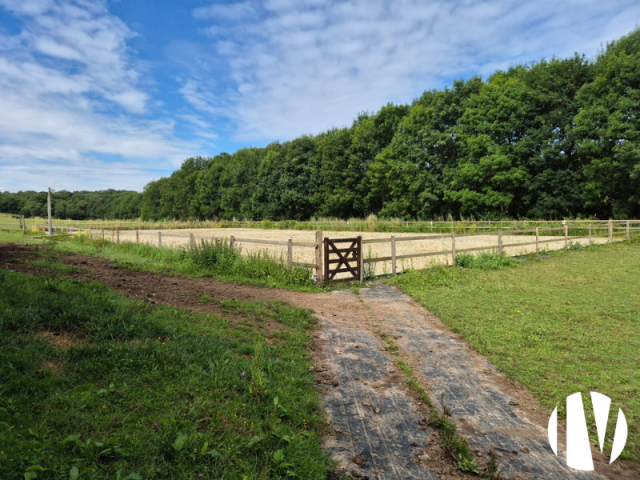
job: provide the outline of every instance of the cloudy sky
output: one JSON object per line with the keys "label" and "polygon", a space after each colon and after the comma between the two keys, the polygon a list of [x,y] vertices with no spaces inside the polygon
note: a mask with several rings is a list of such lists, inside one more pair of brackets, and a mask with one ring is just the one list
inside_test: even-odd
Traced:
{"label": "cloudy sky", "polygon": [[188,156],[209,155],[320,132],[334,126],[349,125],[359,111],[374,111],[387,102],[408,103],[426,89],[441,88],[458,78],[489,74],[514,64],[580,52],[592,57],[601,46],[633,30],[640,22],[640,3],[636,0],[484,0],[354,0],[279,0],[228,2],[197,0],[0,0],[0,191],[111,188],[141,190],[148,181],[170,174]]}

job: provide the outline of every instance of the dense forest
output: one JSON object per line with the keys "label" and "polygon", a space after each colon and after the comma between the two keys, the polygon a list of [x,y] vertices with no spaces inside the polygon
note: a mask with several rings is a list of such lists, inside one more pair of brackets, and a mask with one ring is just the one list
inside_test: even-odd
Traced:
{"label": "dense forest", "polygon": [[374,114],[361,114],[349,128],[335,128],[315,136],[302,136],[291,141],[204,158],[189,158],[175,174],[146,185],[142,202],[143,219],[177,218],[307,219],[313,216],[362,217],[372,214],[409,219],[452,218],[559,218],[574,217],[621,218],[640,217],[640,31],[636,31],[609,45],[592,60],[578,55],[565,59],[553,59],[497,72],[485,81],[477,78],[456,81],[450,89],[427,91],[410,106],[389,104]]}
{"label": "dense forest", "polygon": [[[263,148],[247,148],[209,158],[188,158],[173,175],[147,184],[141,199],[133,192],[97,192],[94,200],[89,192],[72,193],[62,206],[56,205],[56,216],[79,217],[132,218],[140,214],[144,220],[173,219],[308,219],[312,217],[362,218],[370,214],[407,219],[462,218],[488,219],[509,218],[640,218],[640,29],[606,46],[593,60],[579,55],[564,59],[554,58],[497,72],[485,80],[478,77],[455,81],[449,89],[426,91],[410,105],[386,105],[376,113],[361,113],[350,127],[332,129],[315,136],[305,135],[290,141],[273,143]],[[7,210],[10,194],[0,201],[0,210],[38,212],[38,194],[30,192],[25,203]]]}
{"label": "dense forest", "polygon": [[[57,218],[78,220],[93,219],[136,219],[140,217],[140,209],[142,194],[132,191],[105,190],[92,192],[84,191],[71,192],[58,190],[52,198],[52,215]],[[0,212],[24,215],[26,217],[47,217],[47,192],[26,191],[17,193],[0,192]]]}

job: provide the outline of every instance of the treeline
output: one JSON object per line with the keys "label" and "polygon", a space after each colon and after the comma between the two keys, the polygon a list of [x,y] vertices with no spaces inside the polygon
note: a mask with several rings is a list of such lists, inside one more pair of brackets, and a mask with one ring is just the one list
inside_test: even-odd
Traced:
{"label": "treeline", "polygon": [[[52,198],[52,215],[57,218],[77,220],[94,219],[136,219],[140,217],[142,194],[132,191],[105,190],[92,192],[86,191],[57,191]],[[22,215],[26,217],[47,217],[47,192],[26,191],[16,193],[0,192],[0,212]]]}
{"label": "treeline", "polygon": [[388,104],[377,113],[360,115],[349,128],[335,128],[316,136],[306,136],[260,148],[245,148],[232,155],[224,153],[212,158],[190,158],[171,176],[147,184],[142,201],[142,219],[182,219],[191,218],[304,219],[321,216],[345,218],[371,215],[409,219],[454,218],[537,218],[554,219],[570,217],[625,218],[640,216],[640,31],[636,31],[609,45],[593,60],[578,55],[498,71],[484,82],[479,77],[457,82],[441,91],[427,91],[410,106]]}

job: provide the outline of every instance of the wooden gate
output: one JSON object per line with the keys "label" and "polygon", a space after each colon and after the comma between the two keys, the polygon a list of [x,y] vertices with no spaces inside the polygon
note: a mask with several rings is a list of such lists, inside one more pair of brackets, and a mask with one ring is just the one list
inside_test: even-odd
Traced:
{"label": "wooden gate", "polygon": [[[335,239],[324,238],[324,276],[325,282],[336,281],[344,281],[357,280],[362,281],[363,274],[362,257],[362,238],[359,236],[355,238]],[[335,276],[339,273],[347,273],[351,273],[351,277],[342,279],[334,280]],[[345,248],[339,248],[338,244],[350,244]]]}

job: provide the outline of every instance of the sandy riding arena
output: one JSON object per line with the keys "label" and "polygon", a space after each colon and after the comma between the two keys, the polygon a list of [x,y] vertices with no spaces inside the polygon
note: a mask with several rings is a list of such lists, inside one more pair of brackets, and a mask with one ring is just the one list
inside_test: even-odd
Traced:
{"label": "sandy riding arena", "polygon": [[[233,229],[211,229],[149,230],[141,230],[138,234],[139,243],[159,244],[159,232],[161,232],[161,246],[172,247],[188,246],[192,233],[196,242],[204,239],[223,238],[228,240],[233,236],[244,254],[265,252],[274,257],[287,259],[287,240],[293,239],[293,261],[311,264],[315,263],[315,248],[311,246],[296,246],[295,243],[303,243],[314,244],[316,232],[304,230],[272,230],[243,228]],[[397,260],[397,271],[422,268],[434,264],[451,264],[452,240],[450,236],[439,234],[396,233],[396,256],[441,252],[431,256]],[[363,259],[391,257],[391,233],[347,232],[323,231],[323,237],[334,238],[351,238],[361,235],[363,239]],[[503,251],[508,255],[517,255],[535,252],[535,235],[511,235],[504,233],[502,237]],[[457,236],[455,240],[456,253],[461,253],[468,249],[498,249],[498,236],[494,234],[467,236]],[[564,236],[544,236],[540,235],[539,240],[541,253],[545,250],[558,250],[565,247]],[[391,260],[382,262],[365,264],[365,271],[373,271],[377,275],[391,273]],[[136,231],[120,231],[120,241],[136,241]],[[242,239],[284,242],[280,245],[242,242]],[[570,237],[570,242],[588,245],[589,239],[585,237]],[[592,237],[593,243],[606,243],[607,239],[600,237]],[[423,237],[417,240],[404,241],[403,238]],[[113,232],[106,232],[107,239],[112,240]],[[388,240],[377,243],[367,243],[368,240]]]}

